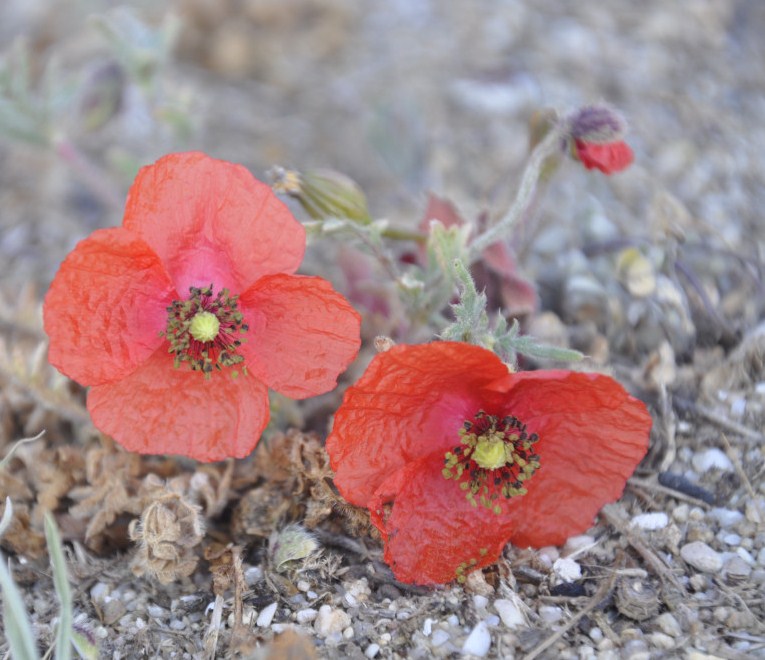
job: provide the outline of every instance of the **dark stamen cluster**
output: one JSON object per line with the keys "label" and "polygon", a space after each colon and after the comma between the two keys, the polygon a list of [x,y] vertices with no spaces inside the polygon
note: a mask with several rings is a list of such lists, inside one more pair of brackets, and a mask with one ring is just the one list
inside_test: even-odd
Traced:
{"label": "dark stamen cluster", "polygon": [[[245,359],[235,352],[245,339],[240,336],[248,330],[237,304],[238,295],[231,296],[227,289],[223,289],[213,296],[213,285],[204,288],[190,287],[190,294],[187,300],[176,300],[167,308],[168,320],[164,334],[170,343],[169,352],[174,354],[174,367],[179,368],[182,362],[188,362],[192,369],[203,372],[207,378],[215,369],[219,370],[242,363]],[[214,314],[219,323],[217,335],[211,341],[200,341],[191,335],[190,326],[195,316],[203,312]],[[234,371],[232,375],[236,376],[238,372]]]}
{"label": "dark stamen cluster", "polygon": [[[445,466],[442,473],[445,478],[457,480],[461,489],[466,491],[466,497],[475,507],[478,503],[498,513],[502,512],[497,500],[510,498],[527,494],[524,484],[540,467],[540,457],[532,450],[539,437],[536,433],[528,433],[526,425],[514,416],[497,417],[479,410],[472,421],[466,421],[460,430],[461,444],[445,455]],[[476,460],[476,451],[484,448],[488,442],[496,448],[498,443],[503,443],[505,447],[499,447],[504,451],[502,464],[490,469],[481,466]]]}

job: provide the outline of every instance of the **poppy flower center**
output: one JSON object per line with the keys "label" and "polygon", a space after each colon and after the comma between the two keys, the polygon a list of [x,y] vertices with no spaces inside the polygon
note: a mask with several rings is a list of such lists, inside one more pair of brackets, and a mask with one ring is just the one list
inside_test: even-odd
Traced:
{"label": "poppy flower center", "polygon": [[[163,333],[169,342],[169,352],[174,354],[174,367],[179,368],[182,362],[188,362],[191,368],[203,372],[208,379],[213,370],[236,365],[243,362],[244,358],[236,352],[244,339],[241,335],[248,330],[237,304],[238,296],[232,296],[226,288],[213,295],[213,284],[206,288],[190,287],[190,296],[185,300],[176,300],[167,308],[168,318],[166,329]],[[233,371],[231,376],[237,376],[239,372]]]}
{"label": "poppy flower center", "polygon": [[445,454],[443,476],[459,483],[459,487],[466,492],[466,497],[473,506],[481,505],[492,510],[497,514],[501,513],[500,500],[524,495],[528,492],[524,485],[540,467],[539,456],[533,451],[533,445],[540,439],[536,433],[527,434],[526,425],[514,416],[496,417],[479,410],[472,421],[466,421],[459,432],[461,444]]}

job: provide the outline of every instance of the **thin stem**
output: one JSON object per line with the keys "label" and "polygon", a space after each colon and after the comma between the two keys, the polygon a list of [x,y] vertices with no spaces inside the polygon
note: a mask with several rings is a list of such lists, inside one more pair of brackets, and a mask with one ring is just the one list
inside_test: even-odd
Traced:
{"label": "thin stem", "polygon": [[505,235],[507,235],[533,201],[534,195],[544,163],[548,157],[560,150],[560,143],[566,129],[566,123],[562,122],[553,128],[544,139],[532,152],[523,174],[518,192],[509,210],[501,220],[489,227],[472,241],[471,248],[471,261],[477,260],[484,249],[495,243]]}
{"label": "thin stem", "polygon": [[383,230],[380,234],[384,237],[392,240],[407,241],[412,241],[423,244],[427,242],[427,236],[421,233],[409,230],[394,227],[390,227]]}

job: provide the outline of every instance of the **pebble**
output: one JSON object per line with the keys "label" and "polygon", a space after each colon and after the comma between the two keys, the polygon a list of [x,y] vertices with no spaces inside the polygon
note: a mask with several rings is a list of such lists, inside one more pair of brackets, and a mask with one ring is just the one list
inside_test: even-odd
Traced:
{"label": "pebble", "polygon": [[739,511],[724,508],[716,507],[707,512],[707,516],[715,519],[721,528],[727,528],[739,523],[744,519],[744,515]]}
{"label": "pebble", "polygon": [[186,626],[185,620],[179,619],[172,619],[169,624],[170,629],[178,631],[185,630]]}
{"label": "pebble", "polygon": [[740,535],[733,533],[729,533],[722,536],[721,540],[728,545],[735,546],[739,546],[742,540]]}
{"label": "pebble", "polygon": [[437,647],[442,645],[450,639],[450,636],[448,632],[444,630],[439,628],[434,631],[432,637],[432,643],[433,647]]}
{"label": "pebble", "polygon": [[604,635],[602,631],[599,627],[595,626],[589,630],[588,636],[595,642],[599,642],[603,639]]}
{"label": "pebble", "polygon": [[563,616],[563,611],[560,607],[554,606],[541,606],[539,609],[539,615],[542,620],[549,624],[555,623],[561,620]]}
{"label": "pebble", "polygon": [[660,632],[654,632],[647,636],[648,639],[653,647],[664,650],[668,650],[674,648],[676,642],[670,636]]}
{"label": "pebble", "polygon": [[259,614],[256,621],[256,625],[262,628],[266,628],[270,626],[272,622],[277,609],[277,603],[275,602],[269,605],[262,610]]}
{"label": "pebble", "polygon": [[718,448],[709,448],[702,451],[695,453],[691,460],[693,468],[697,473],[702,474],[713,469],[717,469],[726,472],[732,472],[734,468],[732,462],[724,452]]}
{"label": "pebble", "polygon": [[147,613],[153,618],[161,618],[167,613],[165,609],[155,604],[151,604],[146,609]]}
{"label": "pebble", "polygon": [[433,621],[434,620],[430,618],[426,618],[423,624],[423,633],[426,637],[431,635],[432,631]]}
{"label": "pebble", "polygon": [[380,651],[380,647],[377,643],[373,643],[368,645],[364,651],[364,654],[366,657],[371,659],[376,657]]}
{"label": "pebble", "polygon": [[563,546],[562,555],[565,556],[571,555],[579,551],[592,546],[596,543],[595,537],[588,535],[577,535],[569,538]]}
{"label": "pebble", "polygon": [[569,557],[556,559],[553,565],[553,570],[560,578],[564,582],[571,582],[580,579],[582,575],[581,566],[576,561]]}
{"label": "pebble", "polygon": [[663,512],[656,512],[652,513],[645,513],[634,516],[631,522],[632,526],[641,529],[652,531],[665,528],[669,523],[669,518],[667,514]]}
{"label": "pebble", "polygon": [[296,613],[296,621],[300,624],[305,624],[313,622],[316,618],[318,614],[317,610],[313,608],[306,608],[301,610]]}
{"label": "pebble", "polygon": [[674,508],[672,512],[672,517],[674,521],[679,523],[683,523],[687,522],[689,514],[690,507],[686,504],[681,504]]}
{"label": "pebble", "polygon": [[261,567],[257,566],[251,566],[246,569],[244,573],[245,583],[249,586],[253,586],[263,580],[263,571]]}
{"label": "pebble", "polygon": [[723,563],[721,555],[704,543],[696,540],[681,547],[680,554],[683,560],[698,570],[707,573],[714,573],[719,572],[722,567]]}
{"label": "pebble", "polygon": [[478,657],[485,657],[490,649],[491,643],[491,636],[487,625],[484,621],[480,621],[472,630],[466,639],[462,647],[462,653],[472,655]]}
{"label": "pebble", "polygon": [[310,584],[308,581],[304,580],[299,580],[296,585],[298,590],[304,593],[309,591],[310,589]]}
{"label": "pebble", "polygon": [[682,633],[682,629],[678,621],[671,613],[667,612],[658,616],[655,621],[660,630],[667,635],[674,637],[680,637]]}
{"label": "pebble", "polygon": [[486,608],[488,604],[488,600],[485,596],[479,595],[473,595],[473,604],[476,610],[482,610]]}
{"label": "pebble", "polygon": [[734,556],[725,563],[723,570],[727,581],[731,584],[738,584],[743,582],[748,579],[752,572],[752,568],[745,560],[738,556]]}
{"label": "pebble", "polygon": [[102,582],[97,582],[91,589],[90,593],[92,601],[100,601],[104,599],[109,593],[110,589],[108,585]]}
{"label": "pebble", "polygon": [[340,633],[346,628],[351,625],[351,618],[347,613],[341,610],[335,609],[328,605],[322,605],[319,610],[314,623],[314,628],[320,637],[327,637],[334,633]]}
{"label": "pebble", "polygon": [[519,603],[514,600],[506,599],[498,599],[494,601],[494,608],[498,613],[503,623],[507,628],[512,629],[522,626],[526,626],[527,622]]}

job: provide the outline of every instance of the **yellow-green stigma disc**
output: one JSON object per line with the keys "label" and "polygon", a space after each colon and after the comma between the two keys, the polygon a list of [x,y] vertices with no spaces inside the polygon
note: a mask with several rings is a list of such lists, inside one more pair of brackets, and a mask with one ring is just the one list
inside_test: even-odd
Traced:
{"label": "yellow-green stigma disc", "polygon": [[507,463],[509,458],[512,463],[512,459],[508,456],[508,445],[505,443],[503,434],[499,433],[491,433],[479,437],[471,457],[480,468],[490,470],[499,468],[503,466]]}
{"label": "yellow-green stigma disc", "polygon": [[214,340],[218,333],[220,326],[220,322],[214,313],[203,311],[196,314],[191,321],[189,328],[189,332],[194,339],[200,342],[208,342]]}

